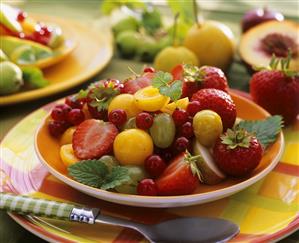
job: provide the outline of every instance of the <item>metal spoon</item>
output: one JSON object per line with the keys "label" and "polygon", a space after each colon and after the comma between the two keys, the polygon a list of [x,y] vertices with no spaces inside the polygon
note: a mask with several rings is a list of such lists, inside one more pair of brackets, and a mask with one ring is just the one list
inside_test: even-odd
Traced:
{"label": "metal spoon", "polygon": [[230,239],[239,233],[239,227],[235,224],[227,220],[215,218],[191,217],[184,217],[166,221],[156,224],[148,225],[110,216],[100,214],[100,210],[95,208],[83,208],[71,204],[41,199],[35,199],[30,197],[10,194],[8,193],[0,193],[0,209],[21,214],[28,214],[52,218],[58,218],[64,220],[76,221],[91,224],[100,223],[125,227],[133,229],[139,232],[151,242],[180,242],[184,243],[191,242],[224,242]]}

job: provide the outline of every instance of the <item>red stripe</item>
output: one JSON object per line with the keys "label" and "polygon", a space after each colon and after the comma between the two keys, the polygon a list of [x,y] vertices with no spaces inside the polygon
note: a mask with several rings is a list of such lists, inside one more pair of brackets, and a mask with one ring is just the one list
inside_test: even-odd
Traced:
{"label": "red stripe", "polygon": [[288,164],[283,162],[279,162],[275,168],[274,167],[274,171],[285,174],[293,176],[299,177],[299,167],[298,165]]}

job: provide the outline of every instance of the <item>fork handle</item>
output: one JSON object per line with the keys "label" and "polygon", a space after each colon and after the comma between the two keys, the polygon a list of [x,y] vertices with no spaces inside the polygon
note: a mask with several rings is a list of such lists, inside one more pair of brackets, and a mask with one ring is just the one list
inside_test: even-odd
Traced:
{"label": "fork handle", "polygon": [[91,208],[85,208],[79,207],[73,204],[59,202],[50,200],[34,198],[27,196],[20,195],[16,195],[9,193],[0,193],[0,209],[3,210],[13,212],[19,214],[28,214],[37,216],[41,216],[51,218],[81,222],[92,224],[94,224],[96,216],[99,214],[99,209]]}

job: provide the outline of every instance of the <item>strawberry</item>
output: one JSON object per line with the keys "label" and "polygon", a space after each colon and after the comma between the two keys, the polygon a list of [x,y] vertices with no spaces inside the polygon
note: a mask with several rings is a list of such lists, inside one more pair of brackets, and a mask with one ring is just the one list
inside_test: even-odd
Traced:
{"label": "strawberry", "polygon": [[252,171],[257,167],[261,160],[263,151],[262,147],[260,143],[255,136],[250,134],[243,129],[232,130],[228,129],[226,133],[219,138],[216,142],[213,149],[213,156],[215,161],[218,166],[225,174],[233,176],[238,177],[244,176]]}
{"label": "strawberry", "polygon": [[232,128],[235,122],[237,113],[236,112],[236,107],[234,103],[229,94],[228,94],[221,90],[213,89],[202,89],[193,94],[191,101],[198,101],[200,104],[200,111],[203,110],[208,109],[212,110],[217,113],[218,113],[221,118],[223,127],[223,131],[227,131],[227,128]]}
{"label": "strawberry", "polygon": [[213,88],[222,90],[226,92],[228,91],[228,87],[227,80],[224,74],[221,69],[215,67],[209,66],[202,66],[201,68],[188,64],[179,64],[172,70],[173,80],[182,80],[183,82],[182,90],[182,94],[181,98],[187,97],[191,98],[194,93],[201,89],[206,88]]}
{"label": "strawberry", "polygon": [[88,159],[99,158],[103,155],[110,153],[112,150],[114,140],[118,132],[117,128],[113,124],[109,122],[105,122],[93,119],[88,119],[81,123],[76,129],[73,135],[72,144],[75,155],[80,159]]}
{"label": "strawberry", "polygon": [[[283,116],[285,124],[289,124],[293,122],[296,118],[299,112],[299,73],[291,72],[288,69],[288,59],[280,59],[280,60],[273,58],[269,68],[267,69],[263,69],[253,75],[250,81],[250,93],[254,101],[272,114],[279,114]],[[278,64],[280,63],[282,67],[281,70],[277,70]]]}
{"label": "strawberry", "polygon": [[158,190],[158,195],[163,195],[167,196],[191,194],[195,190],[198,185],[199,181],[199,172],[196,165],[197,156],[192,157],[188,152],[184,153],[184,152],[178,155],[172,160],[168,166],[158,178],[155,182]]}
{"label": "strawberry", "polygon": [[121,93],[124,93],[133,94],[140,89],[144,88],[151,85],[152,81],[151,81],[155,73],[150,72],[146,72],[141,76],[137,76],[137,75],[124,81],[124,86],[122,90],[121,89]]}
{"label": "strawberry", "polygon": [[113,98],[120,93],[120,89],[123,88],[122,84],[117,80],[102,80],[97,82],[90,85],[86,91],[82,91],[82,96],[85,96],[86,98],[88,109],[90,113],[93,118],[99,119],[107,121],[108,119],[108,114],[107,110],[110,103]]}

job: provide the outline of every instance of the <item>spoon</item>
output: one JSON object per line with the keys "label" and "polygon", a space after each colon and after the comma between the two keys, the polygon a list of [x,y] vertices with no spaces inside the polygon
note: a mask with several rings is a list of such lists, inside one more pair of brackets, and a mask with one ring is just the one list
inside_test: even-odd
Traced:
{"label": "spoon", "polygon": [[100,210],[96,208],[83,208],[76,205],[48,200],[33,198],[27,196],[15,195],[8,193],[0,193],[0,209],[21,214],[27,214],[52,218],[57,218],[63,220],[68,220],[91,224],[98,223],[120,226],[133,229],[139,232],[151,242],[180,242],[184,243],[191,242],[223,242],[227,241],[239,233],[239,227],[235,224],[227,220],[215,218],[193,217],[183,217],[166,221],[156,224],[143,224],[124,219],[109,216],[100,214]]}

